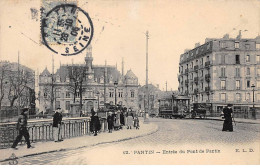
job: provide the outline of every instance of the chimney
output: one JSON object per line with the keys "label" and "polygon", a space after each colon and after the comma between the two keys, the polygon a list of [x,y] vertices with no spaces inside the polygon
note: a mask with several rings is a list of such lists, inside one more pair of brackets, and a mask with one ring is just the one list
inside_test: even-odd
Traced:
{"label": "chimney", "polygon": [[195,48],[200,46],[200,45],[199,41],[198,43],[195,43]]}
{"label": "chimney", "polygon": [[229,34],[225,34],[223,37],[223,39],[229,39]]}

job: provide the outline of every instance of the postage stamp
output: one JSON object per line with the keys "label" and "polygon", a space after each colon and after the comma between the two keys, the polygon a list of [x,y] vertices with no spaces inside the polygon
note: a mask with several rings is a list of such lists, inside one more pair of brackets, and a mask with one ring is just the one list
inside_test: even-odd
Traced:
{"label": "postage stamp", "polygon": [[[64,56],[70,56],[75,55],[83,51],[91,42],[93,35],[94,29],[93,24],[89,15],[89,14],[79,7],[74,3],[65,3],[57,5],[57,2],[51,10],[47,11],[48,9],[42,7],[42,14],[44,9],[45,13],[42,15],[41,26],[41,31],[42,41],[45,46],[52,51],[57,54]],[[48,4],[48,8],[52,7]]]}

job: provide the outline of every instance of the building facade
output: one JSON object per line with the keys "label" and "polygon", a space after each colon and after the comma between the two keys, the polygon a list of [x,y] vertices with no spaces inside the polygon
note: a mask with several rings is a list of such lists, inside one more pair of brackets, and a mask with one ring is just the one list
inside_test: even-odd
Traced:
{"label": "building facade", "polygon": [[[116,103],[123,106],[127,108],[131,108],[134,110],[138,110],[138,79],[132,70],[128,70],[126,74],[121,73],[117,70],[116,66],[102,65],[93,65],[92,48],[91,46],[87,48],[87,53],[85,59],[85,64],[75,65],[76,64],[68,65],[61,65],[57,72],[53,75],[46,69],[41,73],[39,77],[40,103],[40,107],[41,111],[45,112],[50,109],[52,96],[50,90],[51,91],[53,87],[54,93],[54,99],[53,108],[61,107],[65,113],[70,113],[77,116],[79,112],[72,109],[73,104],[79,104],[81,95],[82,95],[82,112],[86,113],[90,112],[92,108],[95,110],[104,107],[105,102],[114,105],[116,101]],[[81,88],[79,83],[76,89],[76,95],[75,92],[75,82],[76,84],[75,76],[79,76],[82,75],[82,71],[84,71],[84,76],[83,74]],[[75,73],[76,69],[79,69],[82,68],[79,74]],[[79,77],[77,80],[81,80]],[[117,84],[115,86],[115,80]],[[74,71],[72,76],[72,71]]]}
{"label": "building facade", "polygon": [[204,103],[211,107],[209,112],[218,114],[226,104],[234,104],[234,110],[239,117],[250,117],[250,112],[253,106],[258,110],[260,107],[260,35],[254,39],[242,39],[241,34],[236,38],[231,38],[227,35],[219,39],[206,39],[203,45],[196,44],[195,48],[186,52],[180,56],[179,71],[178,79],[179,83],[178,92],[183,95],[188,95],[191,99],[191,103]]}

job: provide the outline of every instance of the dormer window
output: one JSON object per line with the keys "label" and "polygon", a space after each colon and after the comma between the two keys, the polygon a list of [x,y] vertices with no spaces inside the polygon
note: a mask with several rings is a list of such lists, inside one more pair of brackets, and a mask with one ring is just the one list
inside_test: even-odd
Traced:
{"label": "dormer window", "polygon": [[235,48],[238,49],[239,49],[239,42],[235,42]]}

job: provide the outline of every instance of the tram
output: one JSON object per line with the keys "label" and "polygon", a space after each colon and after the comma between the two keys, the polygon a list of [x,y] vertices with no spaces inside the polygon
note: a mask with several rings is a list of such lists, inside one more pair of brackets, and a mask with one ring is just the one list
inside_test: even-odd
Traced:
{"label": "tram", "polygon": [[185,118],[188,114],[189,116],[190,98],[186,96],[182,96],[170,95],[172,96],[168,96],[161,99],[159,99],[159,117],[168,118],[176,118],[174,119],[181,118],[179,119]]}

